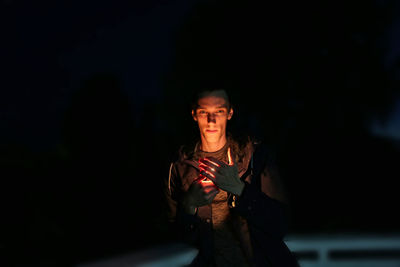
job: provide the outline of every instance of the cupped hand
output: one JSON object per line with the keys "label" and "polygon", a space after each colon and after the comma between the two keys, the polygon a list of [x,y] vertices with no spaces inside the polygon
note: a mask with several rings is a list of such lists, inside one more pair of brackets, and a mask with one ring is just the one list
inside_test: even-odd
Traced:
{"label": "cupped hand", "polygon": [[204,181],[204,178],[200,178],[193,181],[189,188],[184,197],[184,208],[187,213],[194,214],[197,207],[199,207],[211,204],[216,195],[219,191],[213,182],[209,181]]}
{"label": "cupped hand", "polygon": [[244,187],[244,182],[240,180],[237,165],[232,158],[230,148],[228,148],[228,164],[213,157],[209,157],[203,158],[199,160],[200,174],[201,175],[213,181],[217,187],[223,190],[236,195],[241,195]]}

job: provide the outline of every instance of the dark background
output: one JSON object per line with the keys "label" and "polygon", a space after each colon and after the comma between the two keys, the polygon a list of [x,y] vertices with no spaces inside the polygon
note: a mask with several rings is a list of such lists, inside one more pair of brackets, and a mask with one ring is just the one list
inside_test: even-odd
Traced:
{"label": "dark background", "polygon": [[398,169],[400,130],[399,70],[400,42],[400,6],[394,1],[277,1],[262,4],[245,1],[123,1],[43,1],[3,0],[0,5],[1,33],[1,119],[0,130],[1,198],[0,264],[17,265],[67,265],[149,247],[169,240],[162,202],[162,180],[167,177],[169,164],[179,145],[193,140],[198,132],[190,116],[189,100],[195,87],[224,87],[230,92],[236,113],[229,125],[231,132],[250,133],[276,149],[280,171],[292,203],[291,233],[393,233],[399,231],[395,182],[399,177]]}

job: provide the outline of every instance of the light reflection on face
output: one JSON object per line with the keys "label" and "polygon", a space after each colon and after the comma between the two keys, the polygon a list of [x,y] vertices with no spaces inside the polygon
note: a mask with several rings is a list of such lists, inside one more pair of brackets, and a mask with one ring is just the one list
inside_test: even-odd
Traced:
{"label": "light reflection on face", "polygon": [[198,99],[198,107],[196,111],[192,111],[192,115],[194,119],[198,124],[202,141],[205,141],[209,143],[218,143],[226,141],[226,131],[227,121],[231,119],[233,112],[231,108],[228,112],[227,102],[223,97],[213,96],[206,96]]}

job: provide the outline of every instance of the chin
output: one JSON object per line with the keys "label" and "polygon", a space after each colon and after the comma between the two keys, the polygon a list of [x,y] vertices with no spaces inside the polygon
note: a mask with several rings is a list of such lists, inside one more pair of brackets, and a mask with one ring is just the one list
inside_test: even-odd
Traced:
{"label": "chin", "polygon": [[219,138],[215,136],[213,137],[209,137],[205,136],[206,141],[210,143],[214,143],[218,141],[219,139]]}

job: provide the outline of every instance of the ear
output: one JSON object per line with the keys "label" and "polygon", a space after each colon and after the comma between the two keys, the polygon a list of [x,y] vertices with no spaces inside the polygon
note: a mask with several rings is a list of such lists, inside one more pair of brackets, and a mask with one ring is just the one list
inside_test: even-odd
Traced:
{"label": "ear", "polygon": [[197,116],[195,114],[194,110],[192,110],[191,113],[194,120],[195,121],[197,121]]}
{"label": "ear", "polygon": [[228,114],[228,120],[230,120],[232,118],[233,114],[233,109],[231,108]]}

